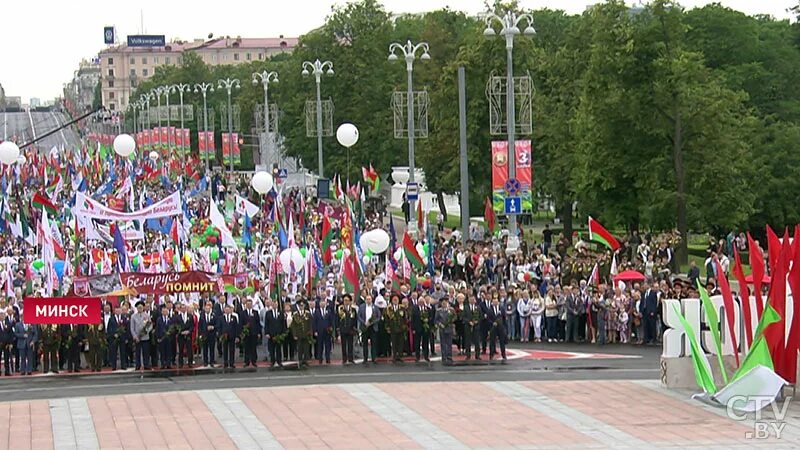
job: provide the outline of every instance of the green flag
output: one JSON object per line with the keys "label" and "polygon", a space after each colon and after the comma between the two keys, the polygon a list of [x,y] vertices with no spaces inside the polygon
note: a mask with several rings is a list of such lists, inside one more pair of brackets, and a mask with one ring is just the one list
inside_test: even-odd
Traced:
{"label": "green flag", "polygon": [[780,316],[768,302],[757,327],[754,339],[748,352],[741,365],[733,376],[734,381],[747,373],[756,366],[761,365],[774,370],[771,354],[766,340],[763,335],[763,332],[769,325],[780,321]]}
{"label": "green flag", "polygon": [[723,378],[724,383],[727,385],[728,381],[728,377],[724,366],[721,341],[719,329],[719,323],[720,323],[717,311],[707,292],[700,283],[700,281],[696,280],[702,303],[707,319],[714,343],[715,349],[717,354],[717,358]]}
{"label": "green flag", "polygon": [[702,351],[696,336],[691,326],[678,309],[677,305],[673,304],[673,308],[681,323],[689,340],[692,360],[695,371],[696,382],[701,389],[708,394],[712,394],[716,393],[716,388],[710,366],[704,352]]}

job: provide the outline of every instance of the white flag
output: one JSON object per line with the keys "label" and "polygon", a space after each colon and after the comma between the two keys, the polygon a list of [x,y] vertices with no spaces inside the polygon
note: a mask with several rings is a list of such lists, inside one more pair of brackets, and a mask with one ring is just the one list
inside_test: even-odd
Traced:
{"label": "white flag", "polygon": [[259,211],[259,207],[243,197],[236,195],[235,198],[236,209],[236,213],[241,216],[249,215],[252,219]]}
{"label": "white flag", "polygon": [[212,224],[220,230],[220,236],[222,239],[222,245],[226,247],[237,247],[231,232],[227,226],[223,215],[219,210],[216,202],[212,200],[210,207],[209,217]]}

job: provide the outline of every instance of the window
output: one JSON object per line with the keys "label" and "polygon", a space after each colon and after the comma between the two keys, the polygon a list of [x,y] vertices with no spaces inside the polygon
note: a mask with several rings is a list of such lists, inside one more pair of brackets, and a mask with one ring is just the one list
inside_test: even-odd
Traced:
{"label": "window", "polygon": [[112,80],[108,80],[108,86],[109,88],[113,88],[114,86],[114,81]]}
{"label": "window", "polygon": [[134,57],[130,57],[129,62],[132,65],[136,64],[135,63],[135,59]]}
{"label": "window", "polygon": [[234,60],[237,61],[239,60],[239,53],[234,53]]}
{"label": "window", "polygon": [[142,69],[142,73],[143,77],[147,77],[149,76],[149,72],[148,69],[144,68],[146,69]]}
{"label": "window", "polygon": [[142,57],[141,61],[143,65],[146,65],[147,63],[147,59],[146,57]]}
{"label": "window", "polygon": [[114,76],[114,69],[108,69],[108,76],[113,78]]}
{"label": "window", "polygon": [[165,56],[165,63],[167,64],[171,64],[171,59],[168,55],[166,58]]}
{"label": "window", "polygon": [[114,63],[114,61],[112,57],[109,57],[108,60],[108,65],[113,65]]}
{"label": "window", "polygon": [[251,60],[251,53],[246,53],[246,60],[249,61]]}
{"label": "window", "polygon": [[130,71],[130,76],[131,78],[135,78],[136,76],[136,70],[133,68],[131,68]]}
{"label": "window", "polygon": [[114,103],[110,103],[109,105],[109,109],[113,111],[114,109],[115,111],[115,105]]}
{"label": "window", "polygon": [[153,57],[153,62],[154,64],[158,64],[158,57],[156,56]]}
{"label": "window", "polygon": [[258,59],[264,59],[264,55],[263,53],[259,53],[258,55]]}
{"label": "window", "polygon": [[109,92],[109,99],[114,99],[115,97],[115,92],[111,91],[113,92]]}

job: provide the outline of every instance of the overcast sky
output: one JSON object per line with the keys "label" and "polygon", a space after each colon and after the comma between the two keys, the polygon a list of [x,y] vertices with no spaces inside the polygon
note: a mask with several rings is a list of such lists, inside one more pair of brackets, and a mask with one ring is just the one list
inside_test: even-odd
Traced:
{"label": "overcast sky", "polygon": [[[168,40],[179,38],[186,40],[205,37],[212,31],[216,36],[225,35],[255,37],[297,36],[324,23],[333,3],[342,4],[344,0],[228,0],[220,1],[196,0],[192,1],[156,0],[119,1],[95,0],[64,1],[56,0],[6,0],[1,10],[3,18],[2,27],[4,37],[0,46],[0,81],[7,95],[23,97],[24,103],[32,96],[45,100],[60,95],[63,83],[69,81],[81,58],[93,58],[103,47],[103,26],[116,25],[118,39],[124,40],[126,35],[144,31],[150,34],[165,34]],[[386,10],[397,13],[430,11],[447,6],[473,14],[484,11],[484,0],[383,0]],[[795,0],[720,0],[722,4],[749,14],[764,13],[783,19],[791,16],[785,11]],[[596,0],[519,0],[524,8],[538,9],[544,7],[563,9],[571,13],[579,13]],[[688,8],[712,2],[702,0],[684,0],[680,3]],[[144,30],[141,30],[141,14],[144,20]]]}

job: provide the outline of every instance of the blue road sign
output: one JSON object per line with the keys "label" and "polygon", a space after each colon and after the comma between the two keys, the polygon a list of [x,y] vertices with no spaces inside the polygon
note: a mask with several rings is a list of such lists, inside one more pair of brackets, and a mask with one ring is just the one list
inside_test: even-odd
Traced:
{"label": "blue road sign", "polygon": [[419,190],[418,183],[414,182],[408,182],[407,185],[407,200],[410,201],[416,201],[418,200]]}
{"label": "blue road sign", "polygon": [[284,179],[288,177],[288,170],[285,168],[279,168],[277,176],[280,178]]}
{"label": "blue road sign", "polygon": [[504,211],[506,215],[515,215],[521,213],[521,197],[505,197]]}
{"label": "blue road sign", "polygon": [[509,196],[513,196],[517,194],[521,189],[521,184],[519,180],[515,178],[511,178],[506,181],[504,187],[506,192]]}

